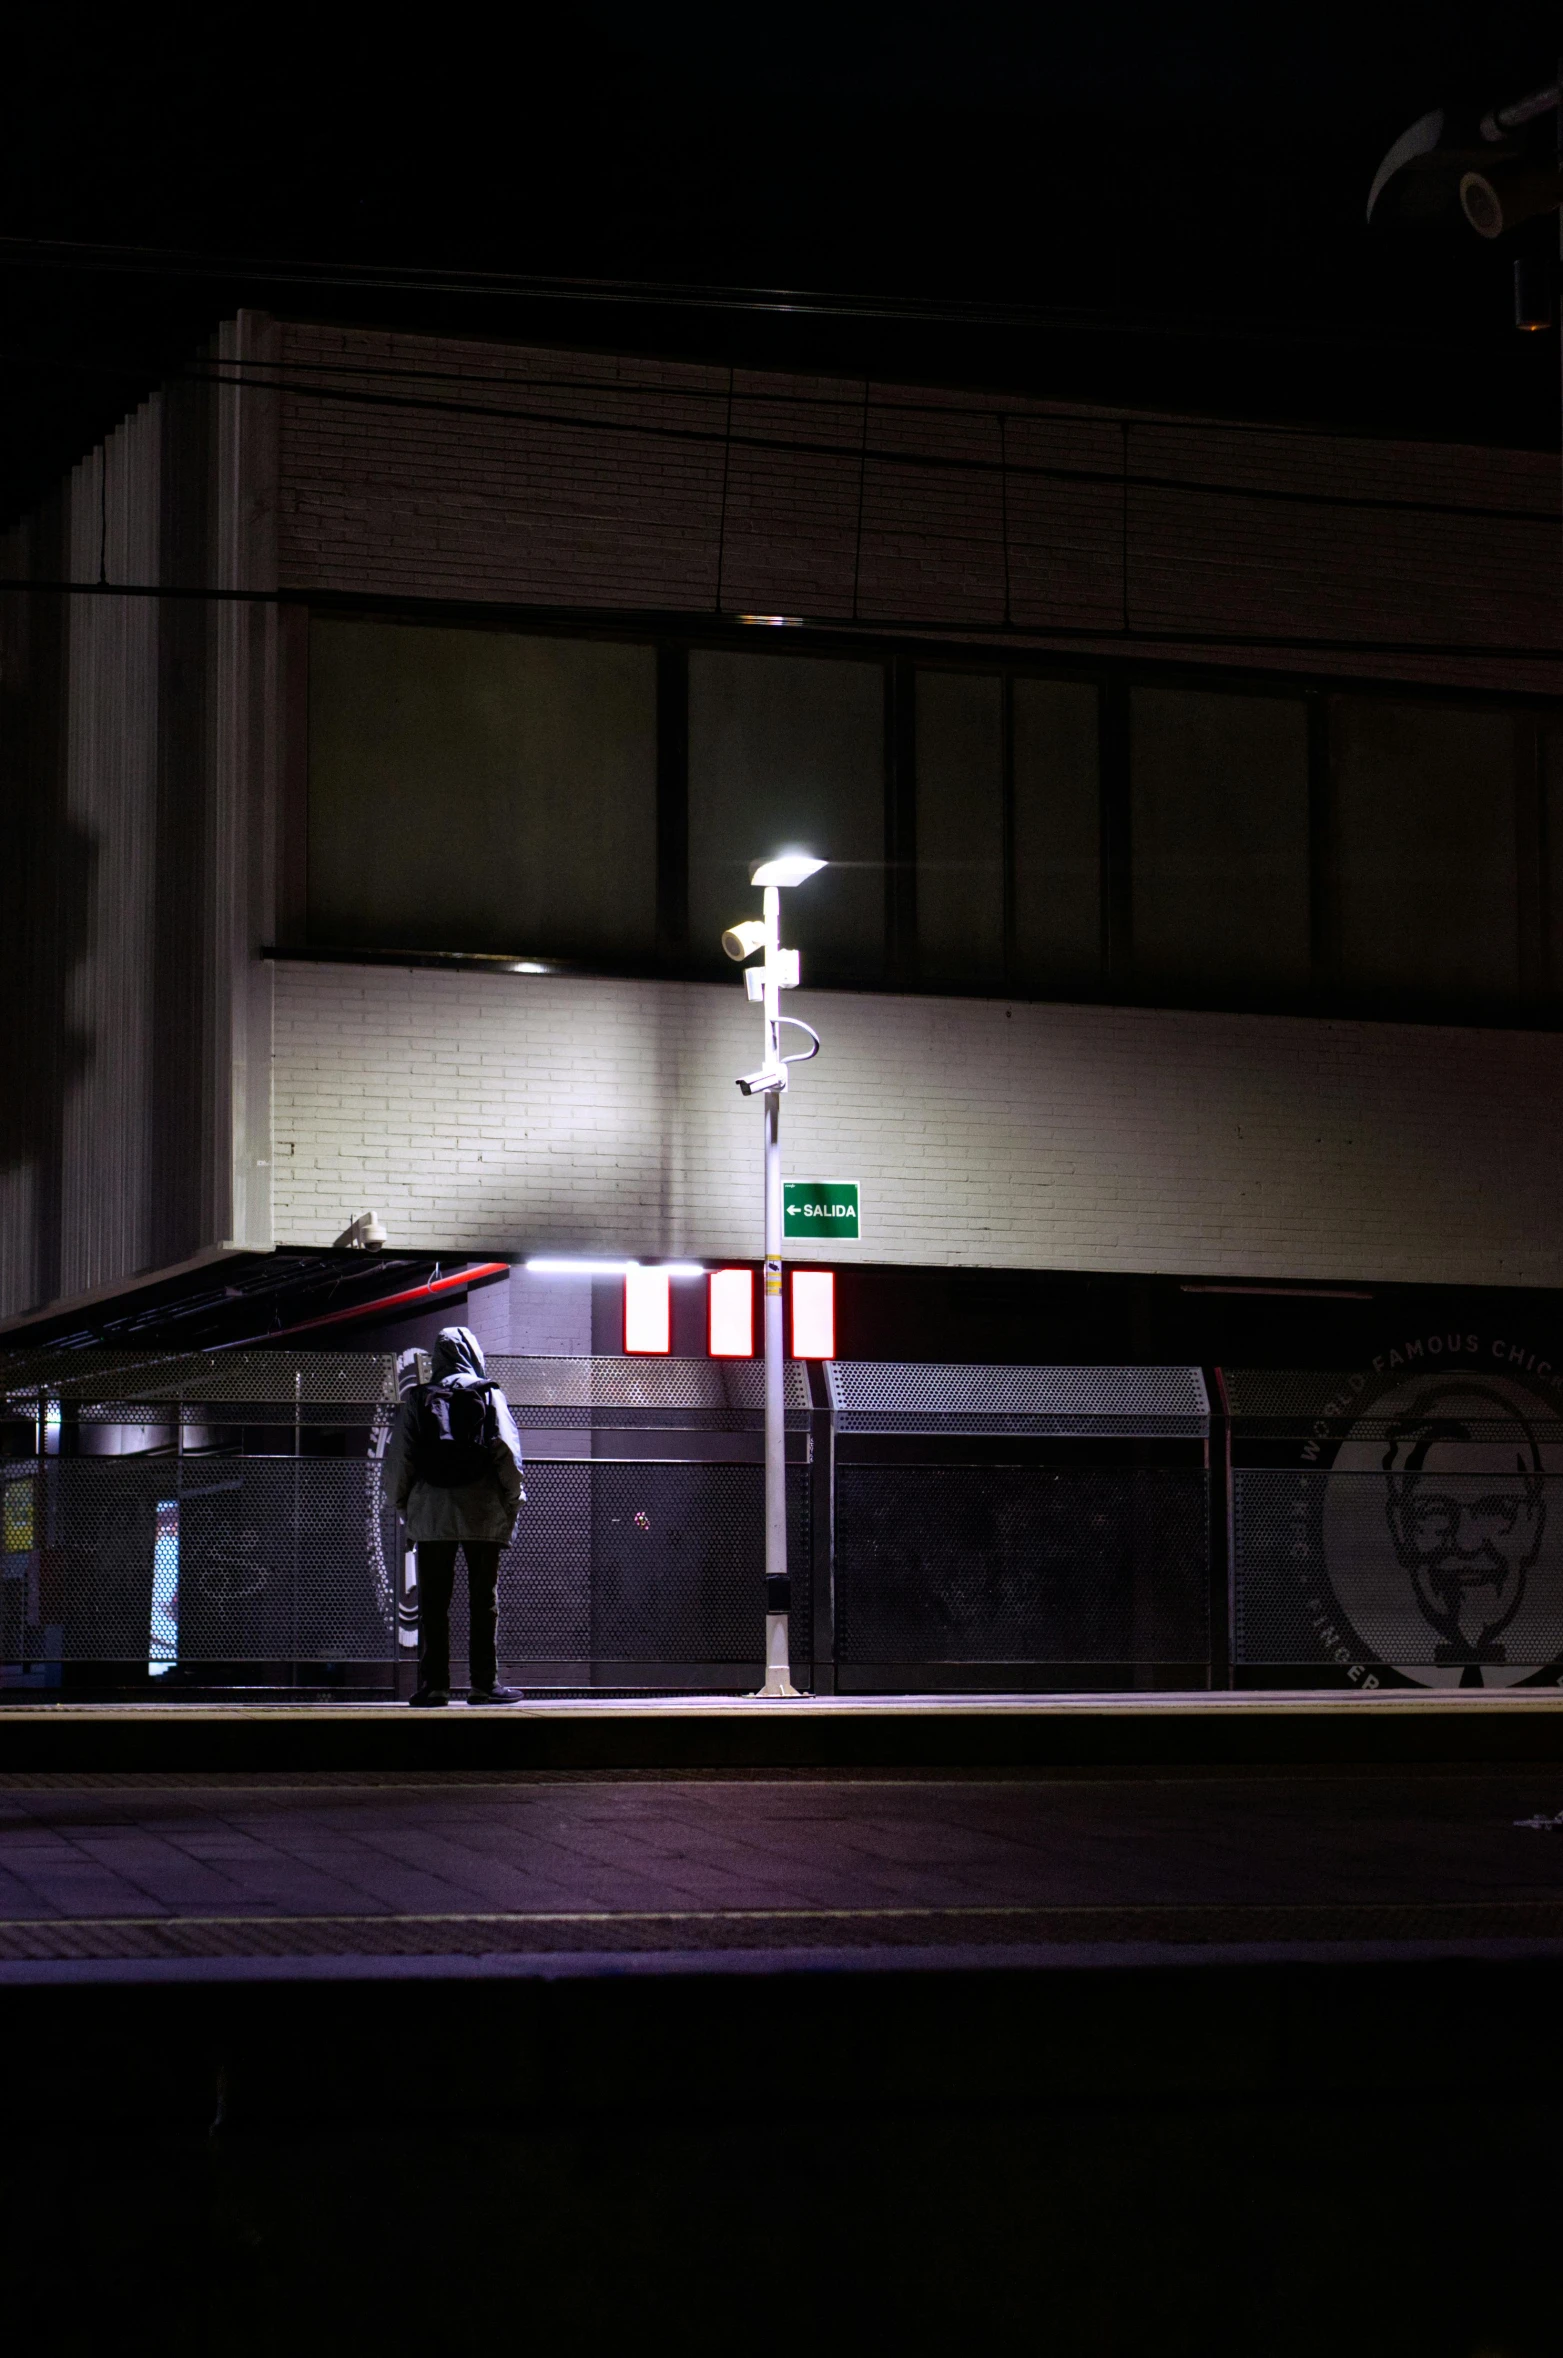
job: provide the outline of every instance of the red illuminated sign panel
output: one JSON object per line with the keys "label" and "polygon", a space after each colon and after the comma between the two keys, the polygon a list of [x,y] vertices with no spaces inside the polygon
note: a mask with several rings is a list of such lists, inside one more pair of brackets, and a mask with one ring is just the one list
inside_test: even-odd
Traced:
{"label": "red illuminated sign panel", "polygon": [[799,1270],[792,1274],[792,1356],[796,1359],[834,1359],[835,1353],[834,1272]]}
{"label": "red illuminated sign panel", "polygon": [[748,1269],[725,1269],[713,1272],[709,1279],[709,1352],[712,1357],[731,1358],[750,1358],[754,1352],[753,1275]]}
{"label": "red illuminated sign panel", "polygon": [[624,1305],[624,1346],[626,1354],[668,1354],[671,1346],[670,1287],[668,1271],[658,1268],[633,1267],[626,1271]]}

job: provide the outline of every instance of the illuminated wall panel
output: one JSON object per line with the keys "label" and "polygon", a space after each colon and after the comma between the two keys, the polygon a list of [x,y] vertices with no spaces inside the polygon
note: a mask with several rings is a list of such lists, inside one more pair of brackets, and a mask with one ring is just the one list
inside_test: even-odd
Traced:
{"label": "illuminated wall panel", "polygon": [[754,1353],[753,1275],[748,1269],[723,1269],[712,1273],[709,1280],[709,1350],[712,1357],[750,1358]]}
{"label": "illuminated wall panel", "polygon": [[669,1354],[671,1343],[670,1282],[667,1270],[659,1268],[630,1268],[625,1276],[625,1353]]}
{"label": "illuminated wall panel", "polygon": [[798,1271],[792,1275],[792,1356],[798,1359],[832,1359],[835,1355],[834,1298],[834,1272]]}

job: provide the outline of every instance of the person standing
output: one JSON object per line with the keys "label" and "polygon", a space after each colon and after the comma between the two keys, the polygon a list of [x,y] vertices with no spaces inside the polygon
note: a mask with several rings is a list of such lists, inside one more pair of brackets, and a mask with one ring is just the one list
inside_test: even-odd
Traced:
{"label": "person standing", "polygon": [[497,1684],[497,1585],[500,1554],[512,1536],[524,1495],[520,1438],[503,1391],[487,1377],[484,1350],[470,1329],[458,1325],[441,1331],[433,1349],[430,1381],[411,1392],[401,1403],[388,1454],[386,1475],[409,1542],[417,1547],[420,1683],[410,1702],[420,1708],[445,1706],[450,1700],[450,1614],[458,1549],[465,1555],[469,1602],[469,1705],[504,1704],[520,1701],[520,1692]]}

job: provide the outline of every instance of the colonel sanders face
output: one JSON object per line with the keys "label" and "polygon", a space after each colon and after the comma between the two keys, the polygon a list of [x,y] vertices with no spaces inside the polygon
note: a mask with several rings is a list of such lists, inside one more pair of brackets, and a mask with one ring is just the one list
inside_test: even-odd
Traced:
{"label": "colonel sanders face", "polygon": [[1409,1574],[1420,1610],[1442,1640],[1434,1658],[1441,1663],[1502,1662],[1506,1656],[1497,1638],[1518,1611],[1545,1529],[1545,1500],[1539,1452],[1530,1430],[1509,1399],[1469,1381],[1433,1387],[1394,1430],[1385,1463],[1388,1482],[1387,1516],[1396,1555]]}

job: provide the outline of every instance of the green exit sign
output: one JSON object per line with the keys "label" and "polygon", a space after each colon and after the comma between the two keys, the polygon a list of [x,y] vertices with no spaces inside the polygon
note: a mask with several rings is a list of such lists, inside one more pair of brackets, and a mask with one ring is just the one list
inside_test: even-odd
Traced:
{"label": "green exit sign", "polygon": [[826,1243],[860,1239],[860,1191],[858,1182],[830,1181],[796,1181],[783,1183],[783,1230],[785,1239]]}

